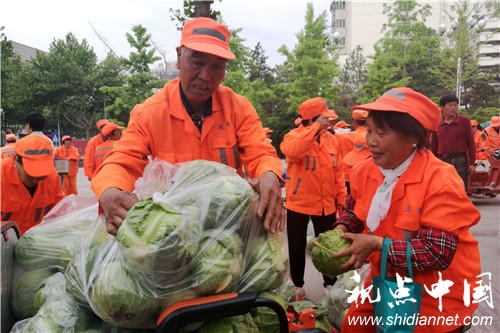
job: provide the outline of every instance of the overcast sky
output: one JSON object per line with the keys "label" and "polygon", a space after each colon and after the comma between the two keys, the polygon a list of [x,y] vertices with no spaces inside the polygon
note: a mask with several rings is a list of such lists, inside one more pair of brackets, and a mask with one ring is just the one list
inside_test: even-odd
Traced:
{"label": "overcast sky", "polygon": [[[84,39],[91,45],[101,61],[107,53],[107,48],[92,29],[91,24],[119,56],[128,56],[131,50],[125,36],[125,32],[130,32],[134,25],[142,24],[148,31],[159,48],[166,51],[167,60],[175,60],[175,48],[178,44],[180,35],[170,17],[169,8],[182,9],[183,0],[87,0],[83,1],[61,0],[7,0],[2,2],[0,9],[0,27],[4,26],[3,33],[11,40],[46,51],[53,39],[63,39],[68,32],[72,32],[80,42]],[[303,28],[305,21],[305,12],[308,1],[314,4],[315,17],[329,8],[330,0],[224,0],[214,2],[214,8],[221,11],[223,19],[231,29],[242,28],[240,36],[246,39],[245,45],[252,48],[260,41],[268,57],[268,63],[273,66],[285,60],[276,50],[285,43],[291,50],[296,43],[296,34]],[[328,25],[331,18],[328,14]]]}

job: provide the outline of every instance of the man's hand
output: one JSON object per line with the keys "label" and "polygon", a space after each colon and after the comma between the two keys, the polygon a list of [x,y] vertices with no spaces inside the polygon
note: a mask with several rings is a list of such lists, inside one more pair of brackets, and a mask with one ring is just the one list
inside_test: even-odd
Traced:
{"label": "man's hand", "polygon": [[260,192],[260,198],[259,205],[257,209],[257,215],[260,219],[264,217],[264,228],[274,234],[277,230],[284,231],[285,223],[285,215],[282,198],[280,182],[277,175],[270,171],[262,174],[260,178],[250,180],[249,183],[255,191]]}
{"label": "man's hand", "polygon": [[112,235],[116,235],[118,230],[127,214],[128,211],[138,200],[135,194],[115,188],[109,188],[103,192],[99,200],[100,205],[104,213],[107,231]]}
{"label": "man's hand", "polygon": [[322,114],[317,118],[316,123],[317,121],[320,125],[320,131],[325,130],[332,126],[329,115],[323,114]]}

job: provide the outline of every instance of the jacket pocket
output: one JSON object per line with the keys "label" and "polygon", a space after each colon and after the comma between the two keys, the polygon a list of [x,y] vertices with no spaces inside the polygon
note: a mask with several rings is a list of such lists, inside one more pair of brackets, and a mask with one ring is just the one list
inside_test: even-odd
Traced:
{"label": "jacket pocket", "polygon": [[236,137],[232,134],[226,134],[228,135],[219,136],[212,138],[212,148],[214,156],[218,156],[220,162],[227,165],[231,166],[237,169],[240,167],[240,161],[239,154]]}

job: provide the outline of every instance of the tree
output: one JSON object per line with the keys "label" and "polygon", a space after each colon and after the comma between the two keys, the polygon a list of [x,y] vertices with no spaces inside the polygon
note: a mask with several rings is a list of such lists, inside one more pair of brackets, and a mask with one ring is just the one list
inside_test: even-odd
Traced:
{"label": "tree", "polygon": [[435,92],[436,75],[430,69],[438,63],[440,51],[440,38],[435,30],[426,26],[425,21],[430,15],[430,6],[420,4],[413,0],[397,0],[385,7],[384,12],[388,18],[387,28],[383,37],[376,43],[373,61],[369,68],[367,83],[363,86],[360,100],[364,102],[372,100],[391,88],[399,86],[407,86],[429,96],[433,96]]}
{"label": "tree", "polygon": [[177,30],[181,31],[183,27],[185,21],[191,18],[198,17],[209,17],[217,21],[220,17],[220,11],[212,10],[211,6],[214,1],[212,0],[183,0],[183,9],[169,9],[171,20],[176,24]]}
{"label": "tree", "polygon": [[23,78],[24,69],[20,57],[14,53],[11,41],[10,41],[5,38],[0,41],[1,46],[0,55],[1,62],[0,67],[0,83],[1,81],[0,105],[2,109],[1,118],[2,130],[4,130],[8,127],[23,123],[24,118],[19,115],[23,114],[20,109],[22,106],[22,97],[28,88]]}
{"label": "tree", "polygon": [[161,58],[154,55],[155,51],[150,42],[151,35],[147,33],[146,28],[141,25],[137,25],[132,28],[133,34],[126,32],[126,36],[129,43],[136,51],[129,54],[129,58],[120,60],[128,73],[125,76],[123,85],[107,86],[101,87],[101,91],[108,95],[113,101],[112,105],[106,106],[105,111],[116,121],[123,124],[128,123],[129,113],[135,105],[141,103],[147,98],[153,94],[155,89],[162,87],[165,82],[150,75],[149,66]]}
{"label": "tree", "polygon": [[332,44],[328,35],[326,23],[326,11],[315,17],[313,5],[309,3],[306,10],[304,28],[296,35],[298,42],[293,50],[289,50],[284,44],[278,51],[286,57],[285,63],[277,67],[277,84],[274,88],[277,95],[285,98],[288,103],[285,109],[281,109],[279,127],[274,130],[279,132],[280,136],[293,127],[293,121],[297,116],[297,109],[300,103],[310,98],[319,96],[325,98],[330,104],[335,105],[334,100],[337,95],[338,88],[333,83],[333,79],[339,74]]}
{"label": "tree", "polygon": [[363,56],[361,48],[359,46],[349,54],[344,65],[342,66],[338,80],[339,92],[339,102],[336,104],[335,109],[340,118],[347,119],[351,118],[351,107],[357,104],[356,97],[367,78],[367,66],[365,57]]}

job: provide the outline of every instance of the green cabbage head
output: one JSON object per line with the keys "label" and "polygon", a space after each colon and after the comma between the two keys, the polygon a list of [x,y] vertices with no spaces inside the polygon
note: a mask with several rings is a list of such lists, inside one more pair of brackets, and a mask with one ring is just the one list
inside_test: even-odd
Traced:
{"label": "green cabbage head", "polygon": [[104,321],[120,327],[135,328],[140,328],[149,323],[153,322],[154,316],[158,307],[157,301],[150,292],[141,285],[139,277],[130,273],[122,262],[117,261],[108,263],[104,266],[93,284],[90,299],[90,303],[95,313]]}
{"label": "green cabbage head", "polygon": [[320,234],[316,243],[313,248],[311,256],[312,256],[312,261],[317,270],[329,278],[334,278],[344,271],[339,267],[349,259],[349,256],[345,256],[338,258],[332,258],[332,254],[343,250],[349,247],[352,243],[352,242],[341,237],[342,231],[337,229],[333,230],[330,230]]}

